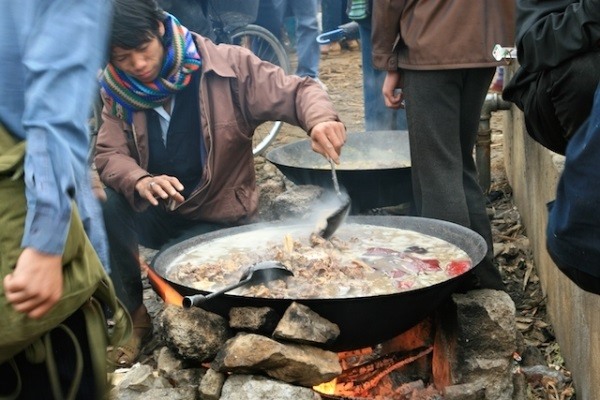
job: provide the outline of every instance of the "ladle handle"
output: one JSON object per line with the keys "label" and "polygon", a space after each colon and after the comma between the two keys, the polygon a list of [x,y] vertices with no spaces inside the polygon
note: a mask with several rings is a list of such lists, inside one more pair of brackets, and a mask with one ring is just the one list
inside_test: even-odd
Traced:
{"label": "ladle handle", "polygon": [[183,297],[182,304],[183,308],[190,308],[193,306],[198,306],[203,303],[209,300],[226,292],[230,291],[239,287],[247,283],[252,277],[251,273],[248,277],[234,284],[228,286],[218,291],[213,292],[207,295],[199,294],[188,296]]}
{"label": "ladle handle", "polygon": [[335,168],[335,164],[333,160],[332,159],[328,157],[328,160],[331,166],[332,176],[333,183],[334,187],[335,190],[338,195],[341,195],[340,189]]}

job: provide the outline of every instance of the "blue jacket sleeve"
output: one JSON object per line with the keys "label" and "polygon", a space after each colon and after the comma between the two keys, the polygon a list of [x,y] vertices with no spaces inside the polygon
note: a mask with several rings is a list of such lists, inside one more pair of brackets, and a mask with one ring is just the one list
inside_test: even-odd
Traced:
{"label": "blue jacket sleeve", "polygon": [[28,211],[22,245],[52,254],[62,254],[67,235],[72,202],[78,195],[78,185],[87,184],[87,159],[89,140],[87,121],[90,107],[96,86],[96,75],[104,56],[107,31],[110,26],[110,3],[106,0],[24,0],[7,4],[11,12],[20,17],[24,28],[17,32],[17,41],[22,53],[24,85],[24,105],[22,117],[22,128],[28,141],[25,162],[25,176]]}

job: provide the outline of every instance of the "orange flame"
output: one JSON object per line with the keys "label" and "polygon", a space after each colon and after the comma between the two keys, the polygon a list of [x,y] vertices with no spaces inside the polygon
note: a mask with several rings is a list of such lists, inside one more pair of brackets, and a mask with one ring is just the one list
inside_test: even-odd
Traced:
{"label": "orange flame", "polygon": [[175,305],[182,307],[182,303],[183,299],[182,295],[176,291],[173,287],[148,266],[145,260],[140,259],[140,266],[142,270],[147,273],[149,281],[156,292],[162,298],[165,303]]}
{"label": "orange flame", "polygon": [[323,394],[328,394],[332,395],[336,393],[337,382],[337,378],[334,378],[332,381],[326,382],[313,387],[313,390]]}

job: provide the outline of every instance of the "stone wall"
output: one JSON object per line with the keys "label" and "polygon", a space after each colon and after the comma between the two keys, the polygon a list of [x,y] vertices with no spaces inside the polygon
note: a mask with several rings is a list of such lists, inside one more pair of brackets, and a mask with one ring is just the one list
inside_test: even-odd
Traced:
{"label": "stone wall", "polygon": [[564,159],[539,145],[528,136],[525,129],[522,112],[514,106],[510,111],[502,111],[507,114],[504,120],[504,160],[508,178],[513,190],[514,200],[522,217],[532,248],[537,269],[547,301],[547,306],[560,348],[568,369],[572,372],[578,400],[593,400],[600,399],[600,296],[582,291],[562,274],[554,264],[546,251],[545,234],[547,219],[546,203],[554,198],[556,187]]}

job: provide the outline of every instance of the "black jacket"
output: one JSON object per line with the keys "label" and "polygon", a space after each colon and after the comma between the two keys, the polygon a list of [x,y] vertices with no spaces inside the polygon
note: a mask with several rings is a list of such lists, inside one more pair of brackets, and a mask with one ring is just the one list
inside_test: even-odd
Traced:
{"label": "black jacket", "polygon": [[575,269],[600,279],[600,215],[598,211],[600,204],[600,193],[596,186],[600,179],[600,159],[598,155],[600,151],[600,86],[598,86],[591,117],[572,138],[567,147],[564,169],[559,182],[555,201],[549,204],[550,211],[547,228],[547,248],[554,262],[562,269]]}
{"label": "black jacket", "polygon": [[569,59],[598,47],[600,43],[600,0],[517,0],[516,37],[517,56],[520,66],[513,78],[506,87],[503,94],[504,99],[515,103],[519,108],[523,109],[522,97],[531,83],[535,82],[542,71],[556,66]]}

